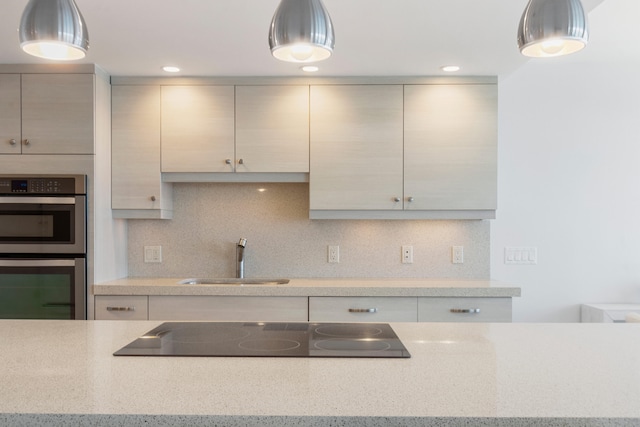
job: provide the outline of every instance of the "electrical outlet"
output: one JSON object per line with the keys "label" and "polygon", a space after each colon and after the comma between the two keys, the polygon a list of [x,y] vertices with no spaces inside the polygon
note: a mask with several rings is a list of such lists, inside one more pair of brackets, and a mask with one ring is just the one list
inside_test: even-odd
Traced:
{"label": "electrical outlet", "polygon": [[413,263],[413,246],[409,245],[403,245],[402,248],[402,263],[408,264],[409,263]]}
{"label": "electrical outlet", "polygon": [[162,263],[162,246],[144,246],[144,263]]}
{"label": "electrical outlet", "polygon": [[328,262],[331,263],[339,263],[339,246],[335,245],[331,245],[329,246],[328,247]]}
{"label": "electrical outlet", "polygon": [[463,264],[464,262],[464,247],[462,246],[452,246],[452,263],[457,264]]}

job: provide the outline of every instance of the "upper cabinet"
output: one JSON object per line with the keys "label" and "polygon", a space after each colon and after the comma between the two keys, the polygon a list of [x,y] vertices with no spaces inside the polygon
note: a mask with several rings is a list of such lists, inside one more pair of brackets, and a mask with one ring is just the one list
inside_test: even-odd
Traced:
{"label": "upper cabinet", "polygon": [[307,174],[309,169],[309,85],[168,85],[161,88],[161,137],[162,171],[167,181],[222,181],[245,180],[234,174],[253,173],[264,174],[257,180],[269,180],[268,174]]}
{"label": "upper cabinet", "polygon": [[270,173],[309,173],[309,87],[305,85],[277,86],[236,86],[236,171],[242,173],[247,172]]}
{"label": "upper cabinet", "polygon": [[404,89],[404,173],[405,209],[420,210],[495,211],[497,202],[497,91],[495,85],[407,85]]}
{"label": "upper cabinet", "polygon": [[0,74],[0,154],[94,154],[94,74]]}
{"label": "upper cabinet", "polygon": [[21,96],[20,79],[22,77],[18,74],[0,74],[0,154],[20,154],[22,150],[21,127]]}
{"label": "upper cabinet", "polygon": [[160,121],[160,86],[113,86],[112,91],[112,207],[115,217],[128,218],[170,218],[172,211],[171,184],[163,183],[161,179],[160,164]]}
{"label": "upper cabinet", "polygon": [[477,219],[494,218],[497,200],[497,86],[493,84],[411,84],[403,85],[311,86],[311,136],[310,217],[318,219],[344,218],[349,219]]}
{"label": "upper cabinet", "polygon": [[162,172],[194,172],[198,173],[215,172],[233,172],[234,154],[234,86],[161,86],[161,138]]}
{"label": "upper cabinet", "polygon": [[[491,77],[443,78],[372,78],[285,79],[253,78],[191,78],[185,79],[113,78],[113,207],[129,217],[166,217],[164,212],[170,210],[170,182],[310,182],[310,218],[318,219],[494,219],[497,202],[497,80]],[[7,109],[16,95],[10,83],[3,82],[0,88]],[[12,115],[4,114],[8,122]]]}
{"label": "upper cabinet", "polygon": [[310,210],[385,210],[402,209],[403,185],[403,87],[399,85],[324,85],[311,87],[310,178]]}

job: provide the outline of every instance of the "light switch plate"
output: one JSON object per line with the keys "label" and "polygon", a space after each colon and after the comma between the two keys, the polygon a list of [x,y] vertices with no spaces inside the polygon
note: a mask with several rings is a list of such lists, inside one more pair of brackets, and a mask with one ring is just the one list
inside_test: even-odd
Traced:
{"label": "light switch plate", "polygon": [[537,264],[538,257],[537,256],[537,247],[505,247],[504,258],[504,263],[514,265],[530,265]]}
{"label": "light switch plate", "polygon": [[144,246],[144,263],[162,263],[162,246]]}

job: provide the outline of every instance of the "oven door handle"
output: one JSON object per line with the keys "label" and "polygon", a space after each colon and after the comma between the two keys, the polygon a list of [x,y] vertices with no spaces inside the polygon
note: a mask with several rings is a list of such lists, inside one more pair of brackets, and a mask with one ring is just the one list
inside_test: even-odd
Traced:
{"label": "oven door handle", "polygon": [[23,259],[0,259],[0,266],[3,267],[64,267],[73,266],[77,263],[75,259],[31,259],[27,260]]}
{"label": "oven door handle", "polygon": [[76,205],[76,197],[45,197],[23,196],[10,196],[8,197],[0,197],[0,205],[5,204],[55,204]]}

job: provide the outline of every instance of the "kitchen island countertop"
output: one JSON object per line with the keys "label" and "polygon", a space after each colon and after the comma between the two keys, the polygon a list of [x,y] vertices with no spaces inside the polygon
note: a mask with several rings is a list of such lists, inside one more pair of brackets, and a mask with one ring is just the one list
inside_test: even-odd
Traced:
{"label": "kitchen island countertop", "polygon": [[390,297],[401,296],[464,297],[519,297],[522,291],[519,287],[492,280],[430,279],[361,279],[349,278],[291,279],[288,284],[278,285],[190,285],[177,283],[187,277],[175,278],[160,277],[156,278],[128,278],[93,284],[93,295],[221,295],[234,296],[238,295],[269,296],[385,296]]}
{"label": "kitchen island countertop", "polygon": [[461,425],[522,426],[526,425],[603,426],[638,426],[640,417],[640,324],[473,324],[391,323],[412,356],[408,359],[229,357],[112,357],[113,352],[161,323],[149,321],[68,321],[0,320],[0,425],[197,425],[289,425],[446,426]]}

